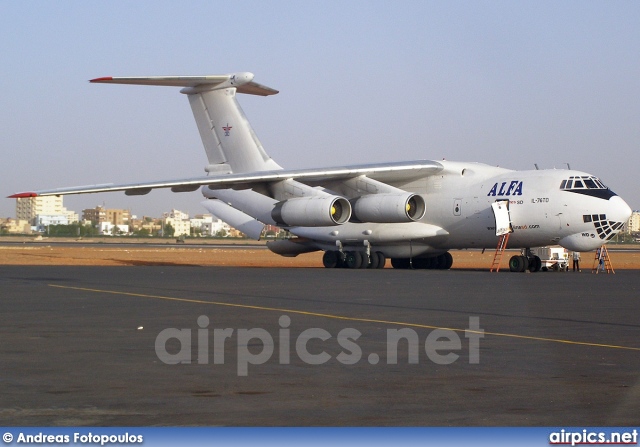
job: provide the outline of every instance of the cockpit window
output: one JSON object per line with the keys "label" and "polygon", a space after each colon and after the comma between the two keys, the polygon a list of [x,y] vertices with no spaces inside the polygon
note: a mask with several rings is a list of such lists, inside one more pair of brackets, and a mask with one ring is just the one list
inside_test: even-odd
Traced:
{"label": "cockpit window", "polygon": [[570,176],[568,180],[563,180],[560,186],[560,190],[587,189],[604,190],[608,189],[599,179],[593,176]]}
{"label": "cockpit window", "polygon": [[598,188],[598,187],[593,179],[585,179],[584,182],[588,189],[594,189]]}

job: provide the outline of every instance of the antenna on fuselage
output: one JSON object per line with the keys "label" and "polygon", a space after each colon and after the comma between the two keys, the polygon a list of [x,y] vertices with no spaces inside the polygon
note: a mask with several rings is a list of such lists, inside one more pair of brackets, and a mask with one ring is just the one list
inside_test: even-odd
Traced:
{"label": "antenna on fuselage", "polygon": [[538,164],[536,163],[534,163],[534,165],[537,171],[538,170],[539,170]]}
{"label": "antenna on fuselage", "polygon": [[566,163],[568,170],[571,170],[570,165],[568,162]]}

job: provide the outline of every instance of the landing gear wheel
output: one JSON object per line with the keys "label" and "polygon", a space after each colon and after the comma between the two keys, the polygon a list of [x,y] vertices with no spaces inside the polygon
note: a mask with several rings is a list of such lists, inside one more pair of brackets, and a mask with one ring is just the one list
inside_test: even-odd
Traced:
{"label": "landing gear wheel", "polygon": [[335,251],[325,251],[324,255],[323,256],[323,264],[325,268],[334,268],[338,267],[339,261],[339,252]]}
{"label": "landing gear wheel", "polygon": [[533,256],[533,257],[529,259],[529,268],[532,273],[534,272],[538,272],[540,271],[542,267],[542,262],[539,256]]}
{"label": "landing gear wheel", "polygon": [[414,258],[412,261],[413,268],[416,269],[425,269],[429,268],[429,263],[430,259],[428,258]]}
{"label": "landing gear wheel", "polygon": [[371,252],[369,258],[370,256],[370,262],[367,268],[372,269],[376,269],[378,268],[379,258],[376,252]]}
{"label": "landing gear wheel", "polygon": [[443,269],[448,270],[452,267],[453,262],[453,258],[451,254],[448,252],[445,253],[440,256],[442,256],[444,260],[443,265]]}
{"label": "landing gear wheel", "polygon": [[510,259],[509,263],[509,267],[511,272],[524,272],[528,267],[528,260],[526,257],[522,256],[514,256]]}
{"label": "landing gear wheel", "polygon": [[342,252],[337,251],[336,253],[337,255],[337,268],[347,268],[346,263],[346,254]]}
{"label": "landing gear wheel", "polygon": [[[449,260],[446,255],[450,253],[446,253],[444,254],[438,255],[435,259],[435,261],[432,268],[440,270],[443,270],[448,269]],[[452,263],[452,258],[451,261]]]}
{"label": "landing gear wheel", "polygon": [[360,256],[361,260],[361,264],[359,268],[360,268],[364,269],[369,268],[370,262],[369,256],[368,256],[366,252],[360,252],[355,252]]}
{"label": "landing gear wheel", "polygon": [[358,252],[348,251],[350,252],[346,252],[346,256],[345,261],[346,267],[352,269],[357,269],[361,267],[362,263],[362,258],[359,252]]}
{"label": "landing gear wheel", "polygon": [[385,267],[386,259],[385,255],[384,254],[380,252],[376,252],[375,255],[377,256],[378,260],[378,262],[376,268],[378,269],[382,269]]}
{"label": "landing gear wheel", "polygon": [[392,258],[391,261],[391,265],[396,269],[406,269],[410,268],[410,263],[408,258]]}
{"label": "landing gear wheel", "polygon": [[436,269],[438,264],[438,258],[437,256],[435,257],[431,257],[426,259],[426,269]]}

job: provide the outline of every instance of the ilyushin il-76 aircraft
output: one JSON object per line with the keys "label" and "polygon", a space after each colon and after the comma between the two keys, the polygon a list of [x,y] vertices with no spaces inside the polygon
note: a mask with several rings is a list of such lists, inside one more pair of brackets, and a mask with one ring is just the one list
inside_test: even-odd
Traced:
{"label": "ilyushin il-76 aircraft", "polygon": [[296,256],[306,252],[323,251],[324,267],[382,268],[388,258],[395,268],[449,269],[454,261],[448,250],[496,248],[499,234],[510,231],[507,248],[520,248],[521,254],[510,258],[510,271],[540,271],[541,259],[531,253],[531,248],[556,244],[573,251],[593,251],[618,233],[630,217],[632,209],[596,176],[573,170],[534,170],[516,171],[474,162],[436,161],[426,160],[291,170],[284,169],[266,153],[235,98],[238,93],[268,96],[279,92],[255,82],[253,73],[206,76],[108,77],[93,79],[92,83],[146,85],[179,87],[189,100],[207,156],[206,176],[184,179],[52,189],[14,194],[12,198],[122,191],[128,195],[144,195],[156,188],[170,188],[174,193],[200,190],[206,199],[202,204],[210,212],[253,239],[260,239],[265,225],[275,225],[287,230],[293,237],[269,242],[268,249],[282,256]]}

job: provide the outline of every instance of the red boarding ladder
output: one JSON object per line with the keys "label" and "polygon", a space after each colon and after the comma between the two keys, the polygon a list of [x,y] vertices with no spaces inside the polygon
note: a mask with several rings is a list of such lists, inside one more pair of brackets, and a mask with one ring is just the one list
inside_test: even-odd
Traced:
{"label": "red boarding ladder", "polygon": [[500,236],[498,242],[497,248],[493,258],[493,262],[491,266],[490,272],[494,271],[499,272],[501,260],[505,250],[511,233],[507,233]]}

